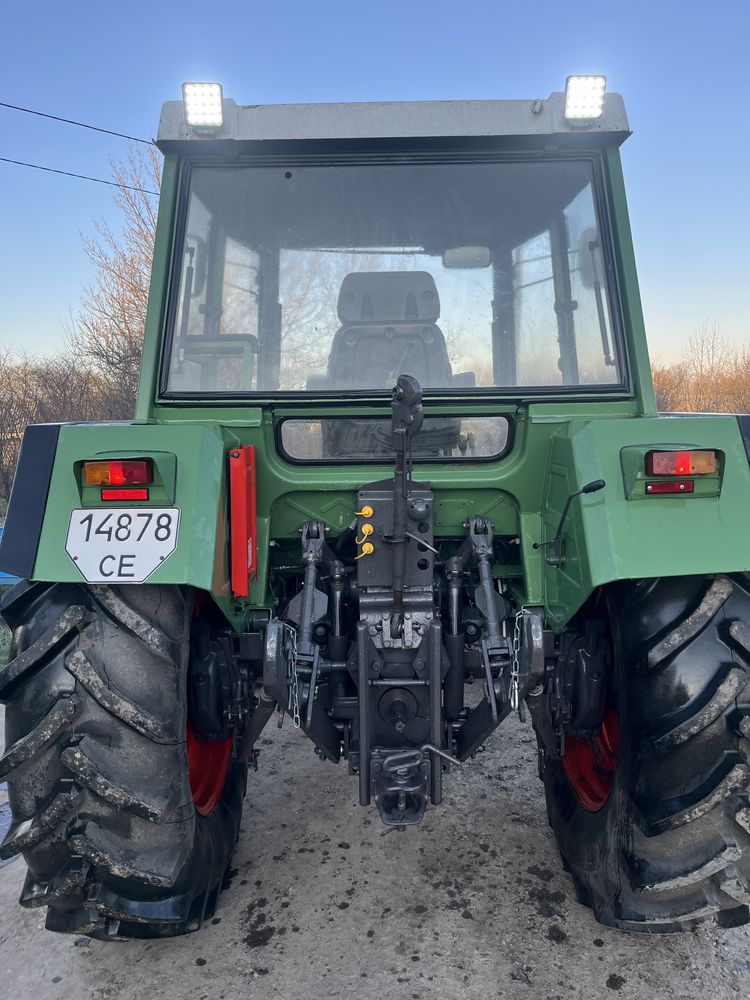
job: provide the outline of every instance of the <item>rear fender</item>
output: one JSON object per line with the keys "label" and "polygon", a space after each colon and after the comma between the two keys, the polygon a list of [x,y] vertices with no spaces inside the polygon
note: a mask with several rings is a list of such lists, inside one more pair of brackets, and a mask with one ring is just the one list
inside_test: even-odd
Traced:
{"label": "rear fender", "polygon": [[[553,546],[547,544],[538,550],[542,563],[544,599],[551,624],[563,626],[597,587],[618,580],[685,575],[702,575],[750,571],[750,465],[737,417],[730,415],[687,415],[650,418],[571,421],[552,436],[542,507],[543,540],[546,544],[554,537],[565,502],[571,492],[596,479],[605,479],[606,487],[599,492],[575,498],[563,529],[563,565],[555,568],[545,561]],[[656,448],[708,448],[720,451],[720,472],[711,485],[702,482],[693,495],[646,495],[643,489],[642,457],[649,449]]]}
{"label": "rear fender", "polygon": [[230,599],[228,556],[226,470],[228,445],[219,426],[195,424],[93,424],[46,425],[47,431],[38,426],[27,429],[10,500],[7,523],[0,552],[0,568],[31,579],[60,582],[81,582],[83,578],[65,546],[72,511],[82,507],[102,508],[127,505],[102,503],[97,491],[81,486],[81,463],[96,458],[138,456],[151,457],[160,475],[160,485],[151,489],[150,506],[176,506],[180,512],[179,534],[175,549],[148,578],[149,584],[176,584],[193,586],[213,593],[216,598]]}

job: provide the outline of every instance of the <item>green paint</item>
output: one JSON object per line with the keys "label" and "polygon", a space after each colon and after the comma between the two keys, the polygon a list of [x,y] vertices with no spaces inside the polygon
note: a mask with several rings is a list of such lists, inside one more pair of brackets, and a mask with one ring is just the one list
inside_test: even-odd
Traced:
{"label": "green paint", "polygon": [[646,416],[656,415],[657,411],[638,281],[619,147],[609,147],[604,155],[605,185],[610,228],[612,233],[615,258],[616,277],[620,293],[623,328],[625,335],[634,395],[639,405],[639,413]]}

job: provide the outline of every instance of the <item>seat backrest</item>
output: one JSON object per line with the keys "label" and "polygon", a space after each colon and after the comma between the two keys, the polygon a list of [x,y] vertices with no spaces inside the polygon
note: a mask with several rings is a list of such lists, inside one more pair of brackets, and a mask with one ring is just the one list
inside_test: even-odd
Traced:
{"label": "seat backrest", "polygon": [[338,387],[391,389],[399,374],[411,374],[426,388],[449,387],[452,383],[452,372],[444,337],[436,323],[440,313],[440,302],[434,280],[427,271],[400,271],[396,272],[358,272],[347,275],[342,283],[338,301],[338,315],[342,325],[333,339],[328,365],[328,385]]}

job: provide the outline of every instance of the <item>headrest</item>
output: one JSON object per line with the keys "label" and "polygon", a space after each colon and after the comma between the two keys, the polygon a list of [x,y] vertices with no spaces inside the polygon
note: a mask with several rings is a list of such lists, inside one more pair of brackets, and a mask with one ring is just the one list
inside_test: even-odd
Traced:
{"label": "headrest", "polygon": [[420,271],[395,271],[391,272],[360,272],[348,274],[343,280],[338,301],[338,315],[342,324],[435,322],[440,314],[440,303],[435,283],[431,273]]}

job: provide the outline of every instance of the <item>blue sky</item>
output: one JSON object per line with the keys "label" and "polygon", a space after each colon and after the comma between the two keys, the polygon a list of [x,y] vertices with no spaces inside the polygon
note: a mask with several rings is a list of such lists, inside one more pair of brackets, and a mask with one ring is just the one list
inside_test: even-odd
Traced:
{"label": "blue sky", "polygon": [[[750,197],[747,166],[750,161],[750,2],[721,0],[711,3],[630,0],[627,4],[576,2],[509,3],[504,0],[380,0],[376,4],[339,0],[265,2],[98,3],[41,1],[3,6],[3,57],[0,66],[0,100],[146,137],[155,133],[161,102],[179,97],[182,80],[217,79],[238,103],[359,100],[533,98],[561,89],[568,73],[604,72],[611,90],[623,93],[634,133],[622,149],[651,353],[666,361],[677,357],[690,332],[706,320],[717,323],[726,337],[740,344],[750,341]],[[80,241],[98,216],[117,226],[109,188],[0,163],[0,344],[36,352],[51,349],[62,341],[64,323],[76,312],[82,286],[92,275]],[[107,178],[110,159],[126,155],[125,142],[0,108],[0,155]]]}

